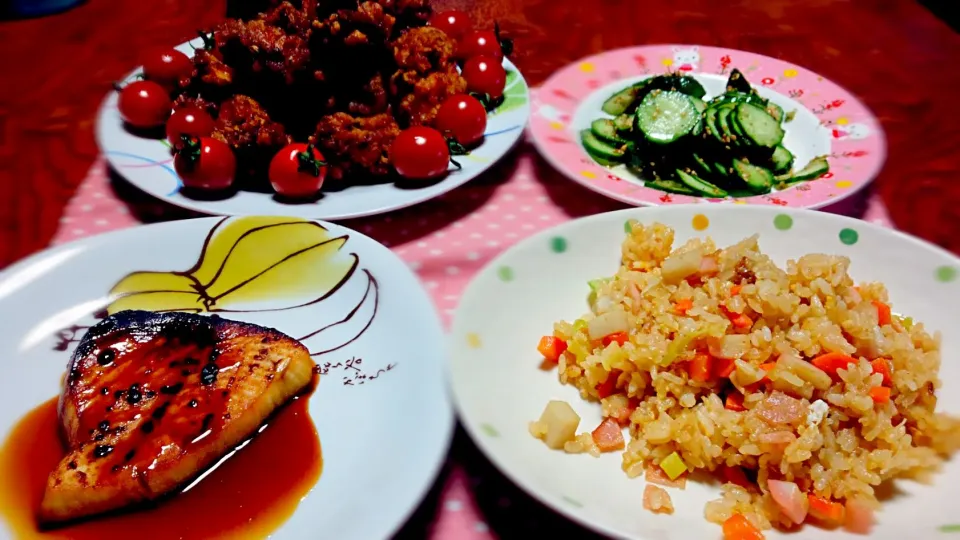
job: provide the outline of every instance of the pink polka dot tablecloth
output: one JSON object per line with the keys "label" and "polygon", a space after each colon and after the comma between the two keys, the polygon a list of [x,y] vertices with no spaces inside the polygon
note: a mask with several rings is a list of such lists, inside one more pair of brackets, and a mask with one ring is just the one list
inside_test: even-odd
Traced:
{"label": "pink polka dot tablecloth", "polygon": [[[624,208],[622,204],[594,194],[560,176],[537,157],[529,146],[523,144],[485,175],[440,198],[396,213],[344,222],[345,226],[361,231],[391,248],[419,275],[448,325],[459,297],[470,278],[492,258],[522,238],[575,217]],[[454,540],[482,540],[557,533],[580,538],[591,535],[536,503],[496,472],[461,431],[456,437],[448,464],[433,490],[397,537]],[[142,195],[120,179],[111,179],[103,160],[97,162],[67,207],[54,243],[59,243],[147,222],[195,216]],[[876,197],[866,195],[845,200],[842,207],[825,209],[889,225],[885,209]]]}

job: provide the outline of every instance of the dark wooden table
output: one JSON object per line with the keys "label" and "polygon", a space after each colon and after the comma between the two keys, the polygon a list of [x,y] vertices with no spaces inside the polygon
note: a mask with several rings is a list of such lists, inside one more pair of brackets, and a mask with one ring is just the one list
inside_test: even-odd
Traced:
{"label": "dark wooden table", "polygon": [[[859,95],[881,120],[888,137],[889,158],[876,184],[898,227],[960,254],[960,160],[954,150],[960,146],[960,125],[954,117],[956,88],[960,88],[960,37],[913,0],[736,0],[732,2],[647,0],[437,0],[438,5],[465,8],[479,21],[498,21],[517,41],[516,61],[532,84],[537,84],[556,69],[584,55],[611,48],[646,43],[693,43],[738,48],[786,59],[821,73]],[[39,19],[0,23],[0,187],[0,267],[45,247],[57,228],[63,208],[97,156],[93,135],[94,114],[110,84],[136,65],[139,52],[151,46],[180,43],[224,17],[225,1],[149,0],[92,0],[70,12]]]}

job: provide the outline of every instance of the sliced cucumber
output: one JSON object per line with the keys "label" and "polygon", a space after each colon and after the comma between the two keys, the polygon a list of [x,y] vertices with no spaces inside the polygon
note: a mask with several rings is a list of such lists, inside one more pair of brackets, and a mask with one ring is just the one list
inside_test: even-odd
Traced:
{"label": "sliced cucumber", "polygon": [[774,174],[783,174],[789,172],[793,165],[794,159],[794,155],[782,145],[776,145],[770,159]]}
{"label": "sliced cucumber", "polygon": [[625,132],[631,132],[633,129],[633,116],[625,113],[618,116],[613,120],[615,127],[618,131]]}
{"label": "sliced cucumber", "polygon": [[722,198],[728,195],[726,191],[700,178],[691,172],[686,172],[678,169],[676,172],[683,184],[703,195],[714,198]]}
{"label": "sliced cucumber", "polygon": [[717,123],[717,118],[718,108],[713,106],[708,106],[704,113],[703,118],[706,132],[718,142],[723,144],[723,138]]}
{"label": "sliced cucumber", "polygon": [[779,122],[763,109],[750,103],[739,103],[736,109],[736,121],[742,130],[745,137],[758,146],[773,148],[782,142],[784,136],[784,132]]}
{"label": "sliced cucumber", "polygon": [[626,112],[632,107],[639,98],[642,90],[648,84],[649,78],[636,84],[630,86],[618,92],[606,100],[600,108],[606,113],[613,116],[617,116]]}
{"label": "sliced cucumber", "polygon": [[738,177],[744,181],[752,192],[759,194],[767,193],[772,189],[774,182],[774,176],[768,169],[754,165],[738,159],[733,159],[733,167],[736,172]]}
{"label": "sliced cucumber", "polygon": [[733,173],[731,167],[723,165],[724,164],[717,162],[712,163],[712,167],[716,174],[722,178],[730,177]]}
{"label": "sliced cucumber", "polygon": [[697,154],[693,152],[692,156],[697,166],[698,173],[705,176],[711,176],[714,172],[710,165],[702,158]]}
{"label": "sliced cucumber", "polygon": [[742,73],[738,69],[734,68],[728,78],[726,86],[729,91],[741,92],[749,95],[752,91],[751,86]]}
{"label": "sliced cucumber", "polygon": [[819,156],[814,158],[804,167],[800,170],[794,173],[777,176],[776,181],[780,184],[792,185],[801,182],[818,178],[823,175],[829,172],[829,163],[825,156]]}
{"label": "sliced cucumber", "polygon": [[775,103],[771,102],[767,102],[765,109],[776,121],[781,122],[784,118],[784,111],[780,106]]}
{"label": "sliced cucumber", "polygon": [[703,113],[707,106],[707,103],[701,99],[690,95],[690,99],[696,109],[698,113]]}
{"label": "sliced cucumber", "polygon": [[706,92],[703,86],[695,79],[689,76],[679,76],[674,84],[677,91],[699,99],[705,96]]}
{"label": "sliced cucumber", "polygon": [[724,143],[729,146],[734,146],[738,145],[737,136],[735,132],[731,129],[729,122],[729,118],[734,109],[734,105],[726,105],[718,108],[717,119],[717,127],[719,128]]}
{"label": "sliced cucumber", "polygon": [[700,194],[683,183],[674,180],[662,179],[655,180],[648,180],[644,182],[644,186],[672,193],[695,196]]}
{"label": "sliced cucumber", "polygon": [[616,146],[600,139],[591,130],[587,129],[580,132],[581,140],[584,146],[591,155],[608,162],[618,162],[623,161],[627,154],[626,150],[624,146]]}
{"label": "sliced cucumber", "polygon": [[680,92],[653,90],[643,99],[636,112],[637,126],[648,141],[658,144],[669,144],[694,131],[699,119],[699,115],[690,97]]}
{"label": "sliced cucumber", "polygon": [[605,119],[597,119],[592,122],[590,128],[594,135],[603,140],[618,146],[627,143],[628,141],[619,136],[614,122],[613,120]]}

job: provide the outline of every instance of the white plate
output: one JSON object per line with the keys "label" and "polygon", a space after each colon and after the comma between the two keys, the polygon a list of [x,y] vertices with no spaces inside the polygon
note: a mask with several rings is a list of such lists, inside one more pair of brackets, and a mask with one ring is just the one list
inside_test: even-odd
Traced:
{"label": "white plate", "polygon": [[[431,301],[412,272],[391,251],[366,236],[340,226],[290,218],[245,217],[241,218],[205,218],[134,228],[60,246],[20,262],[0,274],[0,435],[5,440],[10,430],[28,411],[56,395],[71,351],[56,351],[59,330],[75,325],[90,326],[95,320],[92,314],[111,303],[109,292],[121,278],[133,271],[188,271],[202,258],[208,263],[233,244],[233,266],[244,251],[252,249],[261,265],[332,237],[346,236],[346,242],[321,261],[312,248],[286,259],[270,271],[286,274],[258,289],[242,303],[215,305],[212,309],[234,310],[221,316],[274,327],[298,339],[341,319],[359,306],[351,321],[302,342],[315,354],[359,338],[336,351],[314,357],[318,365],[343,363],[352,358],[362,359],[360,371],[331,367],[310,399],[309,408],[320,437],[324,462],[321,478],[287,522],[276,532],[274,538],[328,538],[365,540],[390,537],[404,522],[430,487],[444,460],[452,434],[453,416],[443,377],[444,335]],[[334,273],[347,276],[341,287],[318,303],[284,310],[313,300],[330,288],[319,283]],[[206,236],[214,230],[205,257],[199,257]],[[233,242],[242,232],[273,224]],[[10,536],[0,517],[0,539]],[[356,377],[361,373],[370,376],[381,375],[365,382]],[[355,257],[357,262],[355,271],[345,274]],[[368,290],[373,275],[376,285]]]}
{"label": "white plate", "polygon": [[[276,200],[272,194],[242,191],[224,200],[197,200],[180,194],[181,181],[173,169],[170,150],[163,140],[146,138],[131,133],[124,127],[117,108],[117,92],[111,92],[103,102],[98,114],[96,133],[98,144],[111,167],[138,188],[157,198],[178,206],[206,214],[221,215],[287,215],[312,219],[338,220],[378,214],[410,206],[434,198],[460,186],[484,172],[511,150],[521,135],[530,115],[528,86],[518,69],[506,58],[503,64],[508,73],[504,104],[488,115],[488,123],[484,141],[468,155],[457,158],[463,170],[456,170],[452,165],[447,178],[421,188],[400,188],[391,183],[350,187],[341,191],[327,193],[315,203],[291,204]],[[176,47],[191,56],[193,47],[201,47],[200,38]],[[133,81],[140,72],[139,68],[125,78],[125,82]]]}
{"label": "white plate", "polygon": [[[643,479],[629,479],[621,469],[621,455],[617,451],[598,458],[552,451],[528,433],[528,423],[538,418],[549,399],[561,399],[570,403],[582,418],[581,430],[598,424],[601,418],[599,405],[581,400],[577,389],[559,384],[556,372],[539,370],[541,359],[535,348],[540,336],[551,332],[554,321],[575,319],[586,312],[587,280],[614,274],[618,265],[625,222],[632,217],[645,224],[658,221],[676,229],[675,247],[692,237],[709,235],[722,247],[759,232],[761,249],[780,264],[806,253],[823,252],[848,256],[852,259],[851,273],[856,281],[882,281],[888,286],[893,307],[944,334],[940,376],[945,386],[939,393],[939,409],[960,413],[960,342],[955,333],[960,326],[960,260],[938,248],[908,236],[857,220],[820,212],[757,207],[688,205],[618,211],[569,222],[522,241],[493,261],[469,284],[453,320],[450,369],[455,402],[464,426],[487,456],[512,480],[547,505],[590,528],[615,537],[649,540],[712,539],[722,537],[721,528],[703,519],[704,503],[719,496],[719,486],[688,482],[685,490],[669,490],[677,511],[671,516],[655,515],[642,508]],[[960,499],[960,460],[954,458],[929,486],[899,480],[895,486],[904,493],[885,502],[873,538],[935,538],[957,526],[956,501]],[[863,538],[841,532],[805,527],[797,537],[811,539]],[[791,537],[775,532],[766,532],[767,539]]]}

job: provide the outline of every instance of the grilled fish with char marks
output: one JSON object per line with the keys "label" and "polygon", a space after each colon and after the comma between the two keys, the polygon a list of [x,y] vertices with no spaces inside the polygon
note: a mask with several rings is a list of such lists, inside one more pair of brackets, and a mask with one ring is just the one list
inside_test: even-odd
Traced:
{"label": "grilled fish with char marks", "polygon": [[71,359],[58,405],[67,454],[50,475],[41,504],[39,520],[47,526],[118,509],[169,495],[204,471],[254,433],[273,412],[312,384],[315,365],[303,344],[275,330],[239,322],[193,314],[123,311],[108,317],[88,330]]}

